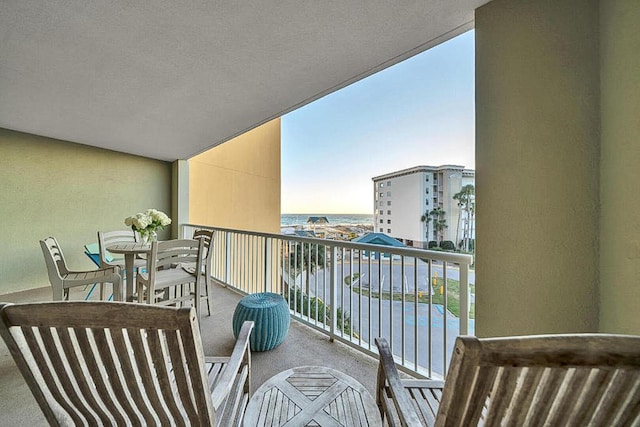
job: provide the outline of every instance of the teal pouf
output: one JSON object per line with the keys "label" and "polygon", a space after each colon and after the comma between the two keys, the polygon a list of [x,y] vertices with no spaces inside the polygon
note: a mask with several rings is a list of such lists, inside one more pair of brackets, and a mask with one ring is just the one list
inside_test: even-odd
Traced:
{"label": "teal pouf", "polygon": [[233,317],[233,328],[234,336],[237,338],[242,325],[244,321],[254,321],[255,325],[250,337],[250,349],[257,352],[270,350],[281,344],[284,340],[288,332],[290,324],[290,316],[288,304],[281,295],[273,293],[255,293],[242,298],[236,308]]}

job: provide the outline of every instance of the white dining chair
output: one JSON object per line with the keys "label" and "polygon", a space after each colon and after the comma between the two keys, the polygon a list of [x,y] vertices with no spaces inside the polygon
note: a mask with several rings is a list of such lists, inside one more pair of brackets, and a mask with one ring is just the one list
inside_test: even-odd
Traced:
{"label": "white dining chair", "polygon": [[69,300],[69,291],[72,287],[91,285],[98,283],[101,285],[101,299],[103,299],[105,294],[102,288],[104,283],[113,283],[113,299],[118,300],[122,299],[121,278],[119,266],[111,266],[94,270],[73,271],[69,269],[65,260],[61,247],[54,237],[49,237],[40,241],[41,248],[45,259],[49,279],[52,289],[54,301],[65,300]]}

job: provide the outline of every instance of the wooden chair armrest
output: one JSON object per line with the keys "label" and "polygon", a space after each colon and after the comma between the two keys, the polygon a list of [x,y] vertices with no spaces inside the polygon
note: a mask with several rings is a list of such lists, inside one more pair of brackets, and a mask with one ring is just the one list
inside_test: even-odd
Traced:
{"label": "wooden chair armrest", "polygon": [[405,388],[411,388],[434,389],[444,389],[444,381],[440,380],[415,379],[402,379],[401,382]]}
{"label": "wooden chair armrest", "polygon": [[245,355],[250,352],[249,345],[249,337],[254,325],[254,321],[245,321],[242,326],[232,353],[221,377],[211,395],[213,407],[218,409],[228,395],[233,387],[234,379],[241,367],[245,359]]}
{"label": "wooden chair armrest", "polygon": [[[377,394],[383,393],[386,386],[387,386],[397,410],[398,414],[403,425],[416,426],[421,424],[410,398],[403,385],[396,368],[394,359],[386,339],[378,336],[375,341],[379,351],[380,358],[376,391]],[[378,399],[382,398],[378,395]]]}
{"label": "wooden chair armrest", "polygon": [[120,276],[122,276],[122,270],[119,266],[115,265],[110,267],[101,268],[101,270],[104,270],[112,274],[116,274]]}
{"label": "wooden chair armrest", "polygon": [[112,274],[110,275],[116,274],[121,275],[120,268],[117,266],[108,266],[110,267],[98,268],[94,270],[67,270],[67,274],[82,274],[94,272],[104,272],[105,276],[106,275]]}

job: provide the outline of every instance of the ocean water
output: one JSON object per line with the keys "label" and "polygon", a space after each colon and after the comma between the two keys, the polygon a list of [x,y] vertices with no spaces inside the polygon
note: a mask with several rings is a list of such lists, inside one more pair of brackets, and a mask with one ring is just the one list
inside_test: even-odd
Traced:
{"label": "ocean water", "polygon": [[281,226],[285,227],[288,226],[307,225],[308,218],[312,216],[321,217],[325,217],[329,220],[329,225],[373,225],[373,215],[367,214],[281,214]]}

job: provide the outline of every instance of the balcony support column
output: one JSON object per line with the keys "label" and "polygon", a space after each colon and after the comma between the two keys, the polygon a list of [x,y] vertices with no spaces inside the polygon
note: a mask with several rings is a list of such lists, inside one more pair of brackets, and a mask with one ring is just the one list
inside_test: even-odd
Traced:
{"label": "balcony support column", "polygon": [[174,224],[171,229],[171,234],[172,238],[177,238],[182,236],[184,232],[178,225],[189,223],[189,164],[187,160],[176,160],[172,165],[172,198],[171,215]]}

